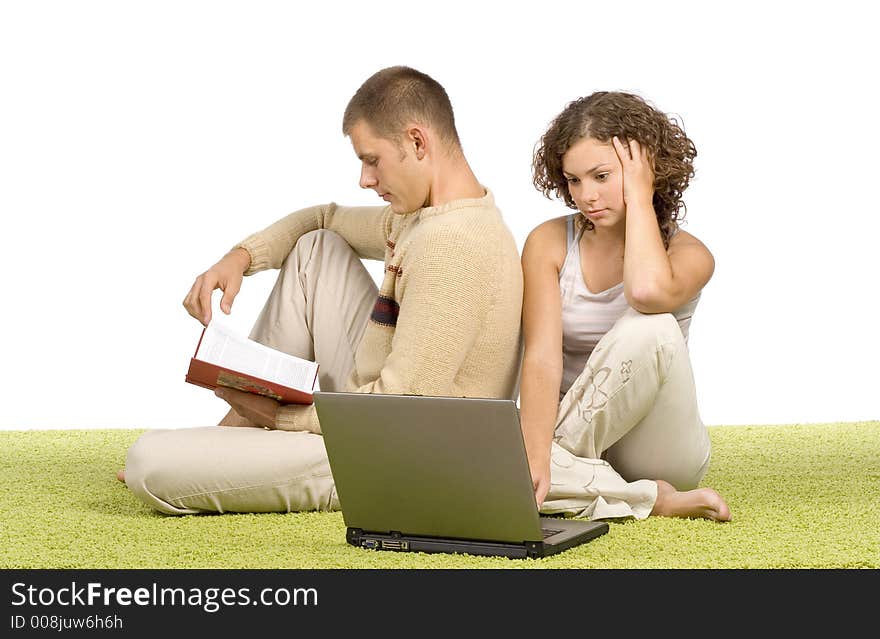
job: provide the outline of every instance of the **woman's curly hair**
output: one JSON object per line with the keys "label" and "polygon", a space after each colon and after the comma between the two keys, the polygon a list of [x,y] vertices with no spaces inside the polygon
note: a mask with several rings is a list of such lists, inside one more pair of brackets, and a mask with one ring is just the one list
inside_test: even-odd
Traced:
{"label": "woman's curly hair", "polygon": [[[679,221],[683,220],[686,210],[682,195],[694,174],[693,161],[696,155],[696,148],[675,119],[659,111],[636,94],[602,91],[573,101],[555,118],[537,146],[532,162],[534,186],[548,198],[561,197],[569,208],[578,209],[568,190],[568,184],[562,170],[562,158],[573,144],[587,136],[608,144],[615,135],[623,142],[634,139],[647,149],[648,155],[653,161],[654,177],[653,204],[665,247]],[[591,221],[583,218],[588,230],[594,227]]]}

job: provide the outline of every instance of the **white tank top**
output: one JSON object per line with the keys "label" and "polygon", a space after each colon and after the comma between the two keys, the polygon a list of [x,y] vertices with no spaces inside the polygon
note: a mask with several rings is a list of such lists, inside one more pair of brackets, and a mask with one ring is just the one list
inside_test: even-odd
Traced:
{"label": "white tank top", "polygon": [[[593,293],[588,290],[582,275],[579,241],[585,227],[576,235],[574,222],[578,214],[570,215],[567,221],[567,253],[559,277],[562,307],[563,375],[560,391],[560,398],[565,394],[583,370],[595,346],[629,307],[624,294],[623,282],[601,292]],[[687,342],[691,319],[700,297],[699,292],[694,298],[673,312]]]}

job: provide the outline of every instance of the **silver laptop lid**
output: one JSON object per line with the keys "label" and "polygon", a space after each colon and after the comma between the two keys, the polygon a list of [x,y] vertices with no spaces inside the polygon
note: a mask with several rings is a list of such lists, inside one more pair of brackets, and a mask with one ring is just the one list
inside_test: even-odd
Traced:
{"label": "silver laptop lid", "polygon": [[412,535],[513,542],[542,539],[541,532],[516,405],[510,400],[316,392],[314,399],[346,526],[372,532],[399,532]]}

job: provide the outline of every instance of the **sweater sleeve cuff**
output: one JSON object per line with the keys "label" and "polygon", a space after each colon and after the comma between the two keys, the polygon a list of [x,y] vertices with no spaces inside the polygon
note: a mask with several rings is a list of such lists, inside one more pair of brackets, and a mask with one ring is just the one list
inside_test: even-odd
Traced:
{"label": "sweater sleeve cuff", "polygon": [[291,404],[280,406],[276,413],[276,429],[279,430],[309,432],[320,435],[322,433],[314,405],[303,405]]}
{"label": "sweater sleeve cuff", "polygon": [[249,253],[251,260],[247,269],[244,273],[245,277],[264,270],[270,267],[269,256],[269,248],[264,239],[258,234],[252,234],[232,248],[243,248]]}

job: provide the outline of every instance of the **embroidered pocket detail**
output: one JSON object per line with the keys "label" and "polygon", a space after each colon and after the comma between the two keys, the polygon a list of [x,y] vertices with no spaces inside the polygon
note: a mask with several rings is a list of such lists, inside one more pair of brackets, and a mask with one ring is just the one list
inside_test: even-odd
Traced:
{"label": "embroidered pocket detail", "polygon": [[622,383],[626,383],[630,379],[632,375],[632,360],[628,360],[621,363],[620,373],[622,379]]}
{"label": "embroidered pocket detail", "polygon": [[593,411],[602,409],[607,403],[609,398],[605,390],[605,386],[610,376],[611,369],[608,367],[601,368],[597,371],[593,371],[587,366],[585,373],[589,370],[589,374],[583,374],[579,381],[583,389],[583,394],[578,406],[578,411],[582,418],[587,422],[591,421]]}

